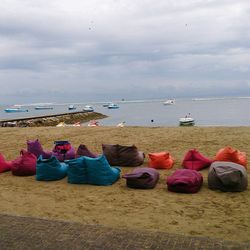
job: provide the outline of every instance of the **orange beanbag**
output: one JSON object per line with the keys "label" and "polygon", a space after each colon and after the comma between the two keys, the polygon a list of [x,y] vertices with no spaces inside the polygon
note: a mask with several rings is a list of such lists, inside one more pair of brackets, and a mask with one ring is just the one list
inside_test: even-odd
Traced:
{"label": "orange beanbag", "polygon": [[170,154],[169,152],[161,152],[157,153],[149,153],[149,159],[150,157],[149,163],[149,167],[151,167],[157,169],[168,169],[172,168],[174,164],[174,160]]}
{"label": "orange beanbag", "polygon": [[245,167],[246,169],[247,163],[247,159],[246,154],[245,152],[241,152],[238,150],[234,149],[231,147],[225,147],[227,148],[220,149],[217,153],[215,159],[215,161],[224,161],[233,162],[241,165]]}

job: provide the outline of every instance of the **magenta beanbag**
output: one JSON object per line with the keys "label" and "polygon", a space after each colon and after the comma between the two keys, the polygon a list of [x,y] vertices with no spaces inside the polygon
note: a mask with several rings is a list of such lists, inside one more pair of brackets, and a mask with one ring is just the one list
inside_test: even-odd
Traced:
{"label": "magenta beanbag", "polygon": [[201,187],[203,182],[203,178],[201,174],[198,171],[189,169],[177,169],[171,176],[167,177],[167,182],[168,190],[173,192],[186,193],[195,193],[199,191]]}
{"label": "magenta beanbag", "polygon": [[139,168],[135,168],[131,173],[125,174],[122,177],[126,179],[127,186],[131,188],[149,189],[154,188],[157,183],[159,179],[159,172],[156,170],[152,168],[144,167],[137,167]]}
{"label": "magenta beanbag", "polygon": [[4,156],[0,153],[0,173],[5,172],[11,170],[12,164],[12,162],[10,161],[6,161]]}
{"label": "magenta beanbag", "polygon": [[212,164],[213,160],[211,160],[206,157],[199,152],[195,149],[192,149],[187,152],[182,163],[182,166],[187,169],[197,170],[198,171],[204,168],[208,167]]}
{"label": "magenta beanbag", "polygon": [[37,159],[35,155],[31,153],[21,149],[20,156],[11,163],[13,164],[11,170],[13,175],[22,176],[28,176],[35,175],[36,173],[36,163]]}

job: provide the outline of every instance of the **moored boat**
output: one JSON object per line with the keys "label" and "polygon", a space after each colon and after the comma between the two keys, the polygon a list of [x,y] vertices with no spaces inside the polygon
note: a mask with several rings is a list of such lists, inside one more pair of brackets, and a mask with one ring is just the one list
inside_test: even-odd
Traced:
{"label": "moored boat", "polygon": [[114,103],[110,103],[108,106],[108,109],[117,109],[120,107],[118,105]]}
{"label": "moored boat", "polygon": [[37,106],[36,105],[35,110],[51,110],[54,108],[50,106]]}
{"label": "moored boat", "polygon": [[72,104],[73,105],[69,105],[68,110],[75,110],[76,108],[76,106]]}
{"label": "moored boat", "polygon": [[180,118],[179,121],[179,125],[182,126],[194,126],[195,124],[195,120],[193,118],[189,117],[183,117],[185,118]]}
{"label": "moored boat", "polygon": [[24,109],[19,107],[15,107],[13,108],[6,108],[4,111],[8,113],[21,112],[28,112],[28,109]]}
{"label": "moored boat", "polygon": [[162,103],[165,105],[171,105],[175,104],[175,100],[173,99],[168,99],[170,100],[166,100],[166,101]]}
{"label": "moored boat", "polygon": [[94,110],[92,106],[88,105],[86,105],[85,107],[84,105],[83,111],[88,112],[93,112]]}

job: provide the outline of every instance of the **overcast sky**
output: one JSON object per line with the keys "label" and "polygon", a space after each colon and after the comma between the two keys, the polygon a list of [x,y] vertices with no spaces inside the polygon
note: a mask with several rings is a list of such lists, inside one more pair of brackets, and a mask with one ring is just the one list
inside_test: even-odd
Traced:
{"label": "overcast sky", "polygon": [[60,102],[71,101],[131,99],[182,97],[187,96],[250,95],[250,0],[133,0],[0,0],[0,103],[22,103],[54,101]]}

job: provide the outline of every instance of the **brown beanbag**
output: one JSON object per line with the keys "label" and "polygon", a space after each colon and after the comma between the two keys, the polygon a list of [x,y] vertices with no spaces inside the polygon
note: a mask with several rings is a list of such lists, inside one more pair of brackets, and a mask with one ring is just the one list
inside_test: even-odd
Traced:
{"label": "brown beanbag", "polygon": [[123,146],[118,144],[114,145],[102,144],[102,147],[103,153],[106,157],[108,161],[111,166],[130,166],[134,167],[137,166],[142,165],[144,160],[145,156],[143,152],[139,151],[135,145],[129,146]]}

